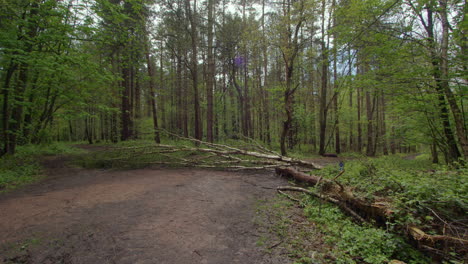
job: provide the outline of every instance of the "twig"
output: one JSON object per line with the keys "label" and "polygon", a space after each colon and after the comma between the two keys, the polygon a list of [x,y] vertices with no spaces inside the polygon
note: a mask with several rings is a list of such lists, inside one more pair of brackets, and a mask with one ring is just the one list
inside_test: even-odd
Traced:
{"label": "twig", "polygon": [[283,243],[283,240],[269,247],[268,248],[268,249],[272,249],[278,246]]}
{"label": "twig", "polygon": [[345,170],[342,171],[336,176],[332,179],[332,181],[336,181],[337,179],[338,178],[342,175],[344,174]]}
{"label": "twig", "polygon": [[289,199],[296,202],[301,203],[301,202],[300,200],[293,197],[280,190],[277,189],[277,192],[283,195]]}

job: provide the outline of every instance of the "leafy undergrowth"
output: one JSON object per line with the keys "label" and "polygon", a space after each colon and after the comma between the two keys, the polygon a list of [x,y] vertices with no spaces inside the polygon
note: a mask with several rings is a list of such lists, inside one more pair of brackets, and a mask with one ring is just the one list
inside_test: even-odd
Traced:
{"label": "leafy undergrowth", "polygon": [[[376,201],[378,197],[384,197],[386,201],[391,203],[393,210],[393,218],[386,225],[387,230],[396,233],[405,234],[407,226],[417,226],[429,234],[441,234],[466,239],[466,234],[468,223],[466,216],[468,209],[468,169],[463,167],[457,168],[431,164],[424,154],[421,158],[407,159],[397,156],[389,156],[371,159],[366,159],[347,161],[345,165],[345,172],[338,180],[343,184],[354,188],[353,193],[371,202]],[[462,245],[452,244],[454,245],[438,245],[445,250],[433,251],[440,259],[444,259],[450,263],[462,263],[467,253]],[[313,172],[317,175],[332,178],[339,174],[338,166],[334,165],[326,167],[323,171]]]}
{"label": "leafy undergrowth", "polygon": [[409,264],[426,263],[430,263],[428,259],[404,241],[404,239],[385,230],[366,225],[361,226],[351,221],[349,217],[343,214],[340,209],[333,205],[309,197],[305,199],[305,207],[304,211],[306,216],[315,223],[317,228],[323,233],[325,243],[329,245],[331,258],[334,260],[328,263],[368,263],[372,264],[387,263],[392,260],[399,260]]}
{"label": "leafy undergrowth", "polygon": [[75,148],[68,144],[60,143],[53,143],[48,145],[31,145],[19,146],[15,155],[5,155],[0,158],[0,192],[4,192],[28,184],[35,182],[42,178],[42,169],[40,163],[40,157],[63,154],[75,154],[83,152],[79,149]]}
{"label": "leafy undergrowth", "polygon": [[[256,244],[264,249],[265,254],[270,254],[276,259],[287,256],[283,263],[305,264],[324,263],[366,263],[373,264],[388,263],[392,260],[399,260],[409,264],[420,264],[431,263],[428,259],[404,241],[404,239],[387,231],[367,225],[362,226],[353,222],[335,206],[304,195],[300,195],[301,204],[294,203],[284,197],[279,197],[272,201],[260,201],[258,207],[256,221],[259,232],[259,237]],[[299,205],[305,209],[298,208]]]}

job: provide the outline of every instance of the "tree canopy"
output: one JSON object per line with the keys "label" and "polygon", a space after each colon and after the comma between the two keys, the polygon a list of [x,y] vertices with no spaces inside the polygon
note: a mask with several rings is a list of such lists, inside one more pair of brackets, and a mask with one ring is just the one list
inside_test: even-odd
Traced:
{"label": "tree canopy", "polygon": [[151,137],[160,142],[159,129],[212,142],[248,137],[260,141],[286,155],[291,151],[305,151],[311,153],[361,152],[369,156],[430,149],[434,161],[454,162],[468,157],[467,118],[467,39],[466,2],[458,0],[284,0],[280,1],[176,0],[65,0],[3,0],[0,9],[0,58],[2,154],[14,153],[17,145],[58,140],[97,142],[126,140]]}

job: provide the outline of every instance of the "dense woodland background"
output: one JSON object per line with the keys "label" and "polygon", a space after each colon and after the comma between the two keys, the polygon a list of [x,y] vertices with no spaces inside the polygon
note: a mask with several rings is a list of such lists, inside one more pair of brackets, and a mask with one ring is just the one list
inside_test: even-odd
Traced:
{"label": "dense woodland background", "polygon": [[246,137],[261,141],[285,155],[292,150],[313,153],[361,152],[369,156],[401,152],[431,150],[433,161],[453,162],[468,155],[467,122],[467,40],[466,1],[458,0],[222,0],[0,0],[0,35],[1,129],[2,153],[14,153],[17,145],[58,141],[114,142],[151,137],[160,142],[159,128],[182,135],[213,142]]}

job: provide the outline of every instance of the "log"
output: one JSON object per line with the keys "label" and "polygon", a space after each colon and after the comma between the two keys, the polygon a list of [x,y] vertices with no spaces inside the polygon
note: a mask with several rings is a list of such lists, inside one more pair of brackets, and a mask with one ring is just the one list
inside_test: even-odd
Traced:
{"label": "log", "polygon": [[427,242],[431,244],[433,244],[438,241],[442,241],[454,243],[458,243],[464,245],[468,245],[468,240],[460,238],[443,235],[430,235],[426,233],[417,227],[415,226],[408,226],[408,231],[414,239],[418,241]]}
{"label": "log", "polygon": [[208,142],[192,138],[183,137],[179,135],[170,132],[166,130],[160,129],[161,132],[171,135],[184,140],[188,140],[193,142],[197,144],[202,144],[207,146],[211,148],[193,148],[193,149],[204,152],[208,152],[223,155],[243,155],[258,158],[272,160],[286,163],[292,166],[299,166],[308,168],[313,169],[322,169],[323,167],[319,165],[312,162],[302,160],[280,155],[275,152],[268,150],[264,148],[264,152],[258,152],[241,149],[226,145],[213,143]]}
{"label": "log", "polygon": [[[320,196],[306,189],[297,187],[279,188],[278,190],[300,191],[309,194],[337,205],[356,219],[358,219],[362,222],[366,220],[373,220],[378,224],[382,225],[392,220],[394,210],[388,202],[377,202],[371,203],[353,195],[351,188],[340,185],[335,181],[312,175],[301,172],[289,167],[282,167],[274,169],[278,175],[289,177],[307,185],[312,186],[319,187],[321,192]],[[468,240],[462,238],[443,235],[429,235],[419,228],[412,225],[408,225],[406,233],[410,239],[417,241],[420,246],[434,246],[435,243],[440,241],[453,244],[458,244],[465,248],[468,246]],[[329,186],[321,189],[319,185]],[[360,216],[363,220],[359,219]]]}
{"label": "log", "polygon": [[[356,220],[361,223],[366,223],[367,221],[354,211],[350,208],[344,203],[336,199],[319,194],[317,194],[313,192],[303,188],[290,186],[279,186],[278,188],[277,186],[277,191],[281,193],[283,191],[291,191],[307,193],[308,194],[327,201],[334,204],[338,206],[343,210],[350,214]],[[286,196],[290,199],[295,200],[288,196]]]}
{"label": "log", "polygon": [[312,186],[316,186],[318,182],[320,182],[322,177],[319,177],[312,175],[307,174],[288,167],[280,167],[275,169],[276,174],[287,177],[293,178],[298,181],[304,183],[306,183]]}

